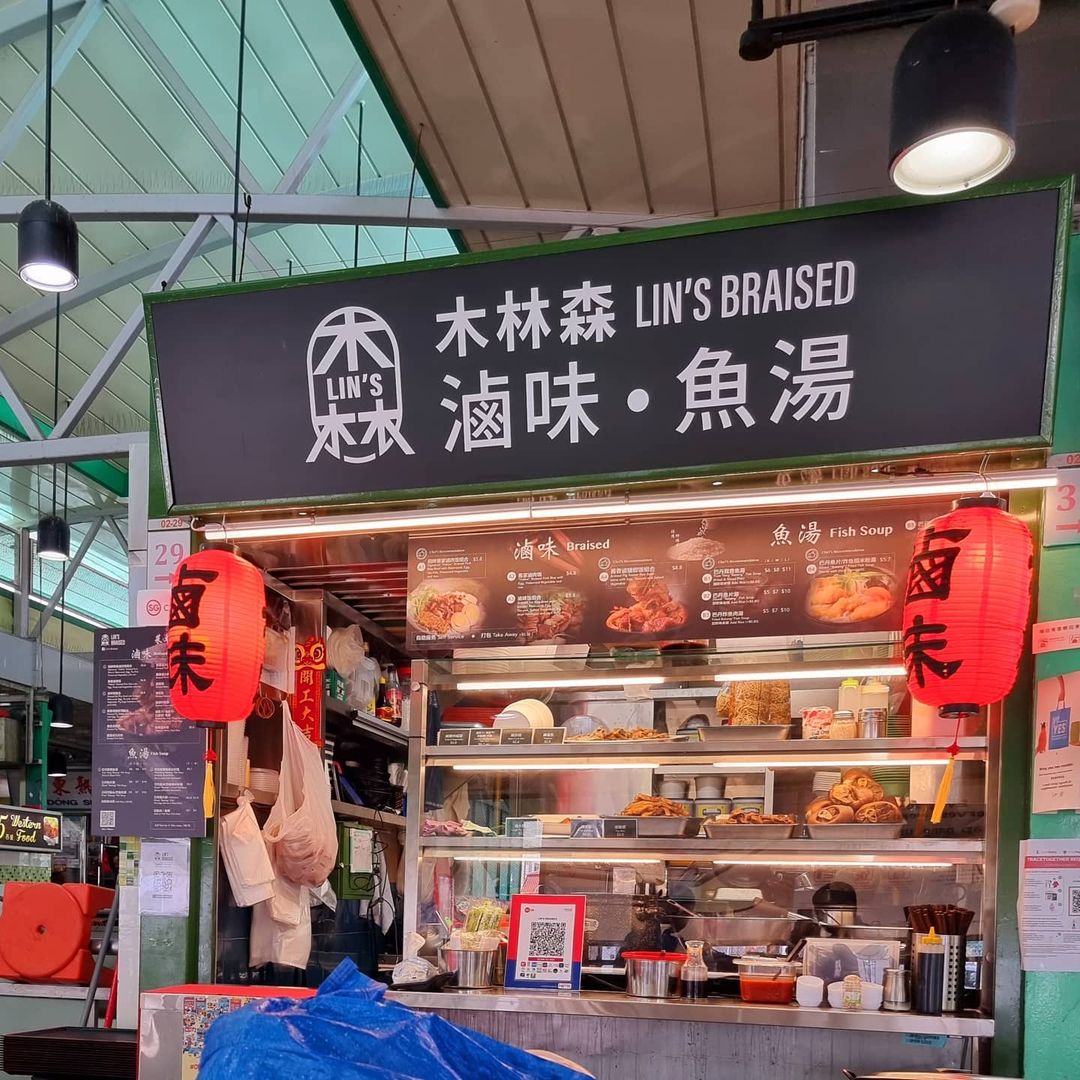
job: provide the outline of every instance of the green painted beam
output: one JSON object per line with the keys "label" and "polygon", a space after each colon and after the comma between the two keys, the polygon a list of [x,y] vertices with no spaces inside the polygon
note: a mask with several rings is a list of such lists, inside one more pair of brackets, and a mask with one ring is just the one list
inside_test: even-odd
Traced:
{"label": "green painted beam", "polygon": [[[128,479],[125,471],[106,461],[73,462],[72,468],[88,479],[102,486],[117,497],[126,497],[128,493]],[[27,434],[6,401],[0,398],[0,427],[21,439],[27,438]],[[53,429],[43,421],[37,420],[36,424],[43,435],[48,436]]]}

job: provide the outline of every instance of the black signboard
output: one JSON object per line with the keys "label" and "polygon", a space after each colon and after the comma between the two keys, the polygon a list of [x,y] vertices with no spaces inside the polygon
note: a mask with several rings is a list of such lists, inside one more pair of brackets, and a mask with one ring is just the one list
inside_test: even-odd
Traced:
{"label": "black signboard", "polygon": [[206,733],[173,710],[170,699],[164,627],[141,627],[96,631],[93,727],[92,833],[104,836],[116,835],[155,838],[204,836],[205,822],[202,799]]}
{"label": "black signboard", "polygon": [[59,853],[61,844],[61,816],[55,813],[34,809],[18,807],[0,807],[0,849],[10,849],[24,851],[39,851]]}
{"label": "black signboard", "polygon": [[147,307],[167,489],[176,508],[375,498],[391,493],[523,488],[544,481],[692,472],[808,457],[845,456],[901,449],[1046,443],[1061,280],[1057,271],[1068,185],[1044,185],[950,201],[818,210],[739,223],[723,222],[425,263],[404,271],[384,268],[225,289],[152,294]]}
{"label": "black signboard", "polygon": [[517,531],[415,539],[410,542],[406,641],[410,650],[439,652],[458,646],[518,645],[557,642],[635,644],[704,639],[890,631],[900,630],[904,577],[918,526],[948,508],[945,504],[920,504],[917,514],[907,507],[854,506],[841,510],[792,509],[774,513],[610,526],[585,526],[547,531],[526,525]]}

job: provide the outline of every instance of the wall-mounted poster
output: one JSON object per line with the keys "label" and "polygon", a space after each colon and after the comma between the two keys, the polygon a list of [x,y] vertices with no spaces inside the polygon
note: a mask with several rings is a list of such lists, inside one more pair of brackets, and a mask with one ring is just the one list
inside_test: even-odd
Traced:
{"label": "wall-mounted poster", "polygon": [[518,531],[416,539],[409,544],[408,648],[434,652],[448,647],[582,642],[630,645],[671,641],[785,635],[809,636],[856,632],[893,632],[900,628],[905,574],[917,527],[943,510],[942,504],[920,504],[917,514],[909,507],[860,506],[842,510],[794,509],[776,513],[558,529],[523,527]]}
{"label": "wall-mounted poster", "polygon": [[1040,813],[1080,809],[1080,671],[1039,680],[1038,684],[1034,730],[1034,761],[1033,812]]}
{"label": "wall-mounted poster", "polygon": [[103,630],[96,632],[93,728],[92,833],[100,836],[185,837],[206,835],[202,798],[206,733],[176,713],[171,704],[164,627],[148,627]]}

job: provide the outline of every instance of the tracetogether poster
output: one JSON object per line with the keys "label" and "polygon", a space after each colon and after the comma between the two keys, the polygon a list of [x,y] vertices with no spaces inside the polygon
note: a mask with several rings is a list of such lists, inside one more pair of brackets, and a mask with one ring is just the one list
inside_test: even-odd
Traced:
{"label": "tracetogether poster", "polygon": [[1037,688],[1034,758],[1033,812],[1040,813],[1080,809],[1080,671],[1040,680]]}
{"label": "tracetogether poster", "polygon": [[[539,530],[533,526],[510,532],[413,540],[409,552],[408,647],[432,652],[462,643],[477,646],[561,642],[628,644],[793,634],[807,635],[899,630],[905,575],[917,528],[923,523],[906,508],[858,508],[826,512],[798,510],[752,516]],[[942,511],[941,505],[920,507],[926,520]]]}

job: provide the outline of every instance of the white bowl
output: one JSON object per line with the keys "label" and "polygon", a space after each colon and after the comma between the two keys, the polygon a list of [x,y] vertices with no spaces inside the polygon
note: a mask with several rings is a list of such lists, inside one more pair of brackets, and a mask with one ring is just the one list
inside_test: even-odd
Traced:
{"label": "white bowl", "polygon": [[[864,981],[861,985],[862,993],[862,1004],[861,1011],[877,1011],[881,1006],[883,998],[883,985]],[[842,1009],[843,1005],[843,981],[830,983],[827,989],[828,1004],[833,1008]]]}
{"label": "white bowl", "polygon": [[820,978],[808,975],[802,975],[796,979],[796,1002],[803,1007],[816,1007],[822,1004],[824,993],[824,981]]}
{"label": "white bowl", "polygon": [[828,985],[827,990],[827,997],[830,1007],[840,1009],[843,1004],[843,982],[835,982]]}

